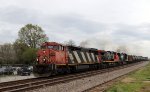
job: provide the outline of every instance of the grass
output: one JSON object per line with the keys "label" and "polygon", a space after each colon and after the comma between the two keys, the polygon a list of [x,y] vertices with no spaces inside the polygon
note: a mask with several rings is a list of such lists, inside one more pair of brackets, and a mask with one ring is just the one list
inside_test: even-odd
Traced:
{"label": "grass", "polygon": [[137,71],[131,73],[125,78],[116,83],[105,91],[108,92],[150,92],[150,62],[149,64],[141,69],[140,69]]}

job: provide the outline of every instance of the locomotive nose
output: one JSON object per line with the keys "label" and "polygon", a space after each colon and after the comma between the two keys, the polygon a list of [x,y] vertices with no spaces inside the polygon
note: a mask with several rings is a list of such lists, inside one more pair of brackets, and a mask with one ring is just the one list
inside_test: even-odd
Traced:
{"label": "locomotive nose", "polygon": [[53,51],[51,51],[49,55],[51,56],[55,56],[55,52]]}
{"label": "locomotive nose", "polygon": [[55,57],[56,55],[54,51],[50,51],[49,56],[49,63],[54,63],[55,61]]}
{"label": "locomotive nose", "polygon": [[55,52],[52,50],[42,50],[38,52],[39,54],[38,53],[38,57],[37,61],[41,64],[50,64],[54,62],[55,60]]}

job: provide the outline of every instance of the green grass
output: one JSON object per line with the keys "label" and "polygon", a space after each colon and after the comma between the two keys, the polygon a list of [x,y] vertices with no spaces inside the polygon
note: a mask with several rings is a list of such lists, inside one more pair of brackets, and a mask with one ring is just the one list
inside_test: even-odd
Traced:
{"label": "green grass", "polygon": [[136,89],[139,88],[141,87],[141,84],[139,83],[131,83],[123,84],[125,83],[120,83],[118,84],[117,84],[108,90],[107,92],[136,92],[134,91],[138,90],[140,89]]}
{"label": "green grass", "polygon": [[130,73],[125,79],[131,79],[128,81],[123,81],[124,79],[119,81],[120,82],[115,83],[114,85],[109,88],[108,89],[106,92],[150,92],[150,62],[148,65],[141,69],[137,71]]}

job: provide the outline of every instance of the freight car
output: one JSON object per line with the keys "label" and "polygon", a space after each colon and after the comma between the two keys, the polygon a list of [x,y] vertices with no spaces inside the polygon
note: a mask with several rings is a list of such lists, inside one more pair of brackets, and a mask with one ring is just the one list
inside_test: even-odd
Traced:
{"label": "freight car", "polygon": [[46,42],[41,45],[41,49],[37,51],[37,59],[33,68],[33,71],[36,76],[47,76],[60,73],[67,73],[79,71],[87,70],[104,68],[108,67],[113,64],[114,65],[118,65],[125,64],[129,62],[142,61],[147,59],[148,58],[139,56],[136,58],[135,56],[124,54],[126,53],[116,53],[118,52],[100,50],[93,48],[87,48],[72,46],[67,46],[54,42]]}

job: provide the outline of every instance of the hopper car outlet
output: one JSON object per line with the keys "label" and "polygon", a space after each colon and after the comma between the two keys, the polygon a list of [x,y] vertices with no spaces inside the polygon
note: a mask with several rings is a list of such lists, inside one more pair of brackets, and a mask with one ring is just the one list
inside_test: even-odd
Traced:
{"label": "hopper car outlet", "polygon": [[147,61],[148,59],[148,57],[139,56],[133,55],[128,55],[125,53],[119,53],[112,51],[108,51],[100,50],[93,48],[87,48],[72,46],[67,46],[54,42],[46,42],[41,45],[41,49],[37,51],[37,59],[33,68],[33,71],[36,76],[47,76],[54,75],[60,73],[68,73],[80,71],[85,70],[89,70],[105,68],[112,66],[117,66],[125,64],[137,62],[142,61]]}

